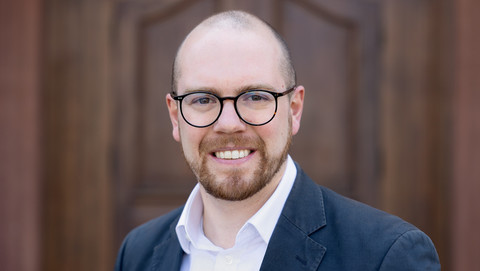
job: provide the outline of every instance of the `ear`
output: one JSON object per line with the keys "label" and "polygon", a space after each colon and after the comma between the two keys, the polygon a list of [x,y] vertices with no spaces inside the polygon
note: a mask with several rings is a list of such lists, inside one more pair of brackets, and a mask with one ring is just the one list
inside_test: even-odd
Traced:
{"label": "ear", "polygon": [[178,110],[177,101],[176,101],[172,98],[171,94],[167,94],[166,97],[166,101],[168,109],[171,122],[173,127],[172,134],[174,139],[178,142],[180,142],[180,137],[179,133],[178,120],[179,113]]}
{"label": "ear", "polygon": [[295,90],[291,98],[290,104],[290,108],[292,116],[292,135],[294,135],[298,133],[300,126],[300,125],[303,109],[305,90],[303,86],[299,85]]}

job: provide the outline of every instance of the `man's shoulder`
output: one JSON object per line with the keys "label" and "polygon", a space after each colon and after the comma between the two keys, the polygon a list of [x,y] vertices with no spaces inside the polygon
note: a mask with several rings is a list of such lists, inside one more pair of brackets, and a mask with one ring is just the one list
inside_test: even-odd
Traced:
{"label": "man's shoulder", "polygon": [[[327,224],[321,238],[329,244],[330,249],[336,251],[355,262],[364,264],[365,270],[368,270],[367,266],[371,265],[376,269],[380,267],[386,270],[397,270],[398,266],[424,266],[419,263],[423,259],[425,269],[419,268],[410,270],[439,270],[438,257],[433,244],[429,237],[415,226],[396,216],[341,195],[329,189],[321,187],[324,200]],[[362,263],[362,259],[372,259],[371,263]],[[405,254],[404,248],[409,248],[409,252]],[[356,259],[360,254],[360,258]]]}
{"label": "man's shoulder", "polygon": [[324,186],[317,184],[311,179],[299,167],[297,178],[288,203],[288,215],[291,217],[298,217],[303,215],[295,211],[300,208],[308,214],[303,216],[304,219],[318,220],[316,224],[324,225],[331,230],[333,228],[342,228],[342,230],[363,231],[372,231],[381,230],[386,233],[394,233],[387,230],[403,232],[417,228],[398,217],[381,210],[342,195]]}
{"label": "man's shoulder", "polygon": [[[179,243],[171,239],[176,237],[174,230],[177,222],[183,209],[183,206],[169,213],[149,221],[135,228],[126,236],[118,253],[118,254],[115,266],[115,270],[145,270],[149,269],[152,263],[154,249],[163,244],[177,244]],[[180,246],[178,245],[177,252],[181,251]],[[175,249],[173,245],[171,249]]]}
{"label": "man's shoulder", "polygon": [[[270,256],[267,260],[268,265],[277,267],[278,253],[287,258],[288,253],[282,254],[284,250],[294,253],[307,245],[315,252],[305,252],[303,259],[309,259],[313,262],[320,262],[321,269],[332,270],[439,270],[438,257],[432,242],[426,235],[414,226],[398,217],[341,195],[323,186],[317,184],[306,175],[298,166],[297,178],[285,205],[276,231],[272,237],[270,247]],[[290,242],[285,248],[285,240]],[[303,243],[304,239],[310,242]],[[280,250],[274,247],[283,247]]]}
{"label": "man's shoulder", "polygon": [[145,241],[157,243],[162,241],[163,239],[168,238],[171,233],[172,229],[176,224],[179,218],[184,207],[183,206],[166,214],[150,220],[143,224],[135,228],[126,236],[130,239],[136,240],[144,243]]}
{"label": "man's shoulder", "polygon": [[151,220],[131,230],[125,238],[121,250],[128,254],[142,255],[144,250],[149,256],[154,247],[166,241],[171,238],[176,237],[174,233],[174,228],[184,207],[180,207],[166,214]]}
{"label": "man's shoulder", "polygon": [[381,227],[384,230],[394,229],[396,231],[403,232],[416,229],[416,227],[397,216],[391,214],[366,204],[344,196],[322,186],[319,186],[322,192],[323,196],[327,221],[353,225],[360,230],[376,230]]}

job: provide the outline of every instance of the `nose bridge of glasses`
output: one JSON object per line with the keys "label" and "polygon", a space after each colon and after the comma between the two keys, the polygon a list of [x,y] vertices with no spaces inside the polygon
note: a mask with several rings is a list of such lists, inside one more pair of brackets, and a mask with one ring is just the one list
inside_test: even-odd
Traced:
{"label": "nose bridge of glasses", "polygon": [[225,101],[226,100],[232,100],[234,102],[237,100],[238,96],[236,97],[230,96],[226,96],[228,97],[218,97],[219,101],[220,99],[223,104]]}
{"label": "nose bridge of glasses", "polygon": [[[236,106],[236,104],[235,104],[238,97],[234,97],[230,96],[227,97],[223,97],[219,98],[221,102],[222,106],[222,110],[219,112],[220,116],[225,114],[224,113],[225,109],[230,110],[234,110],[231,112],[235,112],[235,116],[236,114],[239,118]],[[228,100],[231,100],[231,102],[228,102]]]}
{"label": "nose bridge of glasses", "polygon": [[[237,132],[245,129],[245,124],[241,117],[240,117],[235,104],[236,97],[222,97],[221,99],[222,107],[221,111],[220,111],[216,121],[213,124],[213,126],[216,131],[229,132]],[[230,99],[232,101],[226,101]]]}

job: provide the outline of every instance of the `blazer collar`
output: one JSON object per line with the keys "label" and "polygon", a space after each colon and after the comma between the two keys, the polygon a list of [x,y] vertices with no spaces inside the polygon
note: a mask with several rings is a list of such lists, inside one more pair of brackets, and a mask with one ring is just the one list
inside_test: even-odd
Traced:
{"label": "blazer collar", "polygon": [[274,232],[271,238],[260,270],[317,270],[318,267],[326,251],[327,248],[309,236],[326,225],[326,217],[324,207],[323,196],[321,190],[303,171],[296,163],[297,169],[297,174],[294,185],[286,202],[284,208],[275,228]]}
{"label": "blazer collar", "polygon": [[169,232],[170,230],[169,238],[164,241],[155,247],[152,260],[152,270],[163,271],[175,271],[180,270],[183,258],[184,253],[181,247],[175,231],[175,226],[177,225],[179,217],[174,220],[170,227]]}

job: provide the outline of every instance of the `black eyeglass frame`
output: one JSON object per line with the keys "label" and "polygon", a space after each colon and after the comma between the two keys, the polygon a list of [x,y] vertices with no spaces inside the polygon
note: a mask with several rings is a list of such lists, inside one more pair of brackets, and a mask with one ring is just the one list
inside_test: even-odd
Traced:
{"label": "black eyeglass frame", "polygon": [[[204,91],[198,91],[192,92],[182,95],[175,95],[172,91],[170,94],[172,98],[180,103],[179,105],[181,114],[184,120],[190,125],[197,128],[205,128],[214,124],[219,118],[223,112],[224,100],[234,100],[234,106],[237,116],[244,122],[250,125],[255,126],[261,126],[266,124],[273,120],[277,112],[278,106],[278,98],[286,95],[295,90],[298,86],[294,86],[280,93],[262,89],[253,89],[245,91],[240,93],[234,97],[230,96],[226,97],[220,97],[212,92]],[[267,121],[261,124],[257,124],[251,123],[242,118],[237,108],[237,101],[239,97],[245,94],[251,92],[255,91],[261,91],[266,92],[272,95],[275,99],[275,110],[271,118]],[[198,93],[203,93],[215,96],[220,102],[220,110],[217,117],[210,124],[201,126],[190,123],[184,116],[182,106],[182,102],[185,97],[189,95],[196,94],[200,94]]]}

